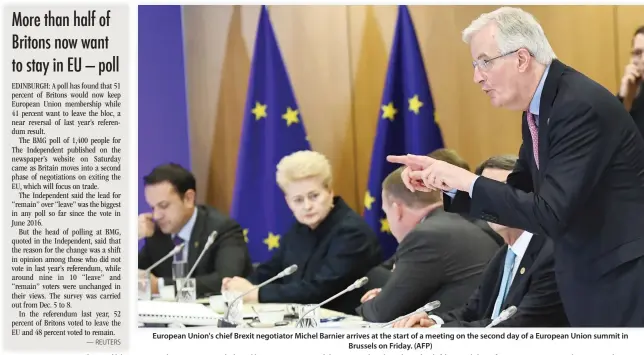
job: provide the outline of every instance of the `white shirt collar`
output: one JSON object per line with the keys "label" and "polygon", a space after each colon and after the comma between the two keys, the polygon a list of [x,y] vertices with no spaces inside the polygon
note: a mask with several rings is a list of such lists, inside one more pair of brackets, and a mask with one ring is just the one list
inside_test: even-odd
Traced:
{"label": "white shirt collar", "polygon": [[529,232],[524,231],[515,242],[512,246],[508,247],[514,252],[516,256],[514,265],[513,270],[513,278],[515,276],[524,255],[530,243],[533,234]]}

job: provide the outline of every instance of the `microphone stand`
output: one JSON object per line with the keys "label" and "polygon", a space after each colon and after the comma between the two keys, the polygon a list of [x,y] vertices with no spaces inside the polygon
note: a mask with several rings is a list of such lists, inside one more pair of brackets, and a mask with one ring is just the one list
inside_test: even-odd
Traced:
{"label": "microphone stand", "polygon": [[232,301],[228,305],[223,318],[218,321],[218,327],[223,328],[234,328],[238,325],[229,320],[230,316],[230,311],[236,304],[240,300],[245,296],[258,289],[276,280],[292,274],[298,269],[297,265],[293,264],[282,271],[273,277],[263,282],[238,296]]}
{"label": "microphone stand", "polygon": [[143,271],[146,275],[148,274],[155,268],[169,258],[175,255],[180,251],[182,250],[185,244],[186,243],[181,243],[172,250],[162,258],[153,264],[148,268]]}
{"label": "microphone stand", "polygon": [[[150,281],[150,277],[151,271],[152,270],[165,261],[169,258],[175,255],[180,251],[182,250],[185,244],[186,243],[183,243],[176,246],[167,254],[149,267],[147,269],[143,270],[144,274],[145,281],[147,285],[146,289],[151,289]],[[148,298],[147,294],[147,290],[146,291],[146,296],[144,297]]]}
{"label": "microphone stand", "polygon": [[[191,269],[188,273],[183,279],[183,284],[182,282],[179,289],[178,287],[177,294],[174,300],[178,300],[180,295],[184,288],[186,284],[192,275],[200,261],[203,257],[208,249],[215,241],[217,235],[217,231],[213,231],[208,238],[206,243],[203,249]],[[195,293],[196,291],[196,284],[195,286]]]}
{"label": "microphone stand", "polygon": [[490,324],[485,327],[487,328],[492,328],[508,319],[514,315],[517,311],[517,307],[515,306],[510,306],[499,314],[500,315],[495,318],[494,318]]}
{"label": "microphone stand", "polygon": [[386,328],[399,321],[410,317],[416,314],[423,313],[428,313],[440,307],[441,306],[441,302],[437,300],[429,303],[418,309],[417,310],[405,315],[399,317],[381,326],[381,328]]}
{"label": "microphone stand", "polygon": [[318,304],[310,309],[300,316],[296,324],[296,328],[301,328],[304,317],[313,311],[318,309],[324,305],[343,295],[347,293],[363,286],[368,282],[368,277],[364,277],[354,282],[352,285],[351,285],[342,291],[338,293]]}

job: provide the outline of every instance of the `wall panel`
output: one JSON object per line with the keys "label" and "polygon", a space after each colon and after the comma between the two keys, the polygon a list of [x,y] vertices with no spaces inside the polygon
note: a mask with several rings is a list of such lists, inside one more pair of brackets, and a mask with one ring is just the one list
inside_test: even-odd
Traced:
{"label": "wall panel", "polygon": [[[362,210],[362,198],[367,181],[372,146],[379,115],[380,102],[397,13],[397,6],[270,6],[270,15],[295,91],[312,146],[329,157],[333,165],[337,191],[355,208]],[[200,198],[227,212],[231,202],[244,106],[259,10],[259,6],[184,6],[184,20],[190,124],[194,169],[199,181]],[[410,6],[435,101],[438,119],[448,146],[457,150],[474,166],[492,154],[517,153],[520,142],[520,113],[493,108],[473,80],[469,49],[461,40],[461,31],[482,12],[494,10],[497,6]],[[626,63],[632,32],[644,16],[644,6],[525,6],[539,20],[559,58],[614,91]]]}

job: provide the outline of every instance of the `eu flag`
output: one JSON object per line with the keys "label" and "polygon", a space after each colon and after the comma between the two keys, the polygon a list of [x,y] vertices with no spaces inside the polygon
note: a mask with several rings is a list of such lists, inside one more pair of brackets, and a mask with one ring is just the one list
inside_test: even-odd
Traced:
{"label": "eu flag", "polygon": [[269,17],[267,8],[262,6],[256,37],[245,110],[231,213],[231,217],[238,221],[244,230],[252,260],[256,262],[263,262],[270,258],[272,251],[278,248],[281,236],[294,223],[294,217],[287,205],[283,193],[276,183],[276,166],[283,157],[297,151],[310,149],[300,113]]}
{"label": "eu flag", "polygon": [[386,176],[400,166],[386,162],[386,155],[397,155],[412,154],[425,155],[444,146],[441,131],[435,119],[435,109],[421,53],[408,7],[403,5],[399,9],[393,44],[391,51],[386,79],[379,116],[376,136],[373,147],[368,185],[364,200],[364,218],[378,234],[384,253],[387,258],[394,254],[397,247],[397,241],[392,237],[386,217],[381,208],[381,185]]}

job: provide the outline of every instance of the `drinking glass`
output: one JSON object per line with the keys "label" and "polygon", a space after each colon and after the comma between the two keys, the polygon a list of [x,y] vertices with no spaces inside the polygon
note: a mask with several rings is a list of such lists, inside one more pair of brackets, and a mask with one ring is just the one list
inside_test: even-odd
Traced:
{"label": "drinking glass", "polygon": [[185,278],[187,275],[188,270],[187,266],[187,262],[183,261],[174,261],[172,265],[172,272],[173,278],[175,281],[179,279]]}
{"label": "drinking glass", "polygon": [[179,302],[196,302],[196,279],[192,278],[189,279],[181,278],[175,280],[177,289],[177,297]]}
{"label": "drinking glass", "polygon": [[151,300],[152,296],[151,287],[150,273],[145,273],[147,274],[141,275],[139,276],[138,281],[138,299],[141,300]]}
{"label": "drinking glass", "polygon": [[306,305],[300,305],[299,308],[298,315],[299,319],[296,324],[296,328],[316,328],[320,322],[320,307],[316,308],[318,306],[315,304],[308,304]]}
{"label": "drinking glass", "polygon": [[228,315],[228,319],[227,320],[236,324],[241,324],[243,321],[243,311],[244,307],[243,298],[238,298],[244,293],[237,291],[223,290],[222,294],[226,303]]}

